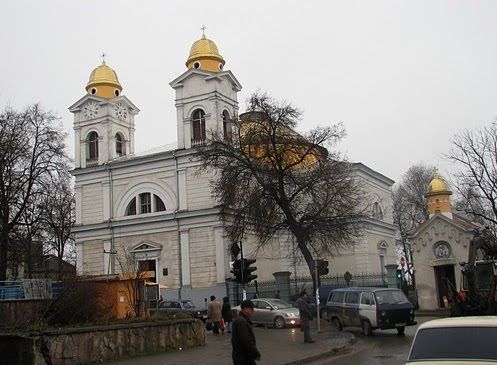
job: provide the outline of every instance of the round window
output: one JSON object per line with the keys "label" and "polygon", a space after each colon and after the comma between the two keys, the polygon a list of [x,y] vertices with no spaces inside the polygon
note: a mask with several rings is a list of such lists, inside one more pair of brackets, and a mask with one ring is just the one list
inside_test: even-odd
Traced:
{"label": "round window", "polygon": [[97,90],[96,88],[92,88],[91,90],[91,94],[94,95],[96,94]]}
{"label": "round window", "polygon": [[223,65],[221,62],[219,65],[219,69],[222,70],[223,70]]}
{"label": "round window", "polygon": [[116,89],[114,93],[115,93],[116,96],[119,96],[120,93],[119,90]]}
{"label": "round window", "polygon": [[199,62],[195,62],[194,64],[194,68],[196,69],[200,68],[200,63]]}

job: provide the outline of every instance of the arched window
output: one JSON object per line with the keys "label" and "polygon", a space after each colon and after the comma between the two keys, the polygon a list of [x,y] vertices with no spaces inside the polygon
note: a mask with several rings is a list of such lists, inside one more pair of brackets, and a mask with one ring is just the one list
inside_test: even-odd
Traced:
{"label": "arched window", "polygon": [[227,141],[231,142],[232,138],[232,123],[229,114],[227,110],[224,110],[222,114],[223,124],[223,130],[224,140]]}
{"label": "arched window", "polygon": [[93,131],[88,136],[87,142],[88,144],[88,150],[87,165],[92,164],[97,164],[98,162],[99,151],[98,148],[98,136],[97,132]]}
{"label": "arched window", "polygon": [[119,156],[125,155],[125,143],[123,138],[121,134],[120,133],[116,133],[115,137],[116,145],[115,144],[116,150],[116,154]]}
{"label": "arched window", "polygon": [[126,216],[135,215],[136,215],[136,200],[134,196],[133,198],[128,205],[126,209]]}
{"label": "arched window", "polygon": [[384,241],[382,241],[377,244],[379,259],[380,268],[380,272],[383,276],[387,273],[386,268],[386,259],[388,244]]}
{"label": "arched window", "polygon": [[165,211],[166,209],[164,202],[156,195],[154,193],[155,207],[157,212],[161,211]]}
{"label": "arched window", "polygon": [[192,117],[192,131],[193,129],[192,146],[201,145],[205,143],[206,134],[205,123],[205,113],[202,109],[198,109],[193,112]]}
{"label": "arched window", "polygon": [[[166,211],[166,207],[164,203],[160,197],[156,195],[149,192],[144,192],[132,197],[127,206],[125,211],[125,215],[128,216],[140,214],[146,214],[156,212]],[[137,207],[137,201],[138,203],[138,210]],[[153,195],[153,200],[151,199]]]}
{"label": "arched window", "polygon": [[374,202],[372,209],[372,216],[374,219],[383,220],[383,215],[381,207],[379,203],[378,202]]}

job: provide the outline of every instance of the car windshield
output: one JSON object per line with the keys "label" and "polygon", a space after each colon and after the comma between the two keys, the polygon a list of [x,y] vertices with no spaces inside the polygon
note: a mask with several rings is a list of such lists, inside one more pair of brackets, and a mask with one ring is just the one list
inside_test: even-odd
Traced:
{"label": "car windshield", "polygon": [[409,302],[407,298],[402,291],[398,290],[382,290],[380,291],[376,291],[375,294],[376,300],[378,304],[386,304],[405,303]]}
{"label": "car windshield", "polygon": [[188,300],[184,300],[183,302],[182,300],[183,308],[188,309],[195,308],[195,307],[192,301]]}
{"label": "car windshield", "polygon": [[268,302],[276,309],[279,309],[292,308],[292,305],[282,300],[278,299],[275,299]]}
{"label": "car windshield", "polygon": [[409,356],[409,361],[424,360],[464,360],[468,359],[475,360],[493,360],[497,359],[497,328],[491,327],[450,327],[446,328],[432,328],[420,330],[417,334]]}

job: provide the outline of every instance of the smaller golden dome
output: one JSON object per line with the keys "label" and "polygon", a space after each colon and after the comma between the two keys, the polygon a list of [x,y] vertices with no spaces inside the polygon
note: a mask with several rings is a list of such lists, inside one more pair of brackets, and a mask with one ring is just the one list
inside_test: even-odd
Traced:
{"label": "smaller golden dome", "polygon": [[225,63],[224,59],[219,53],[218,47],[213,41],[209,39],[203,34],[201,39],[194,42],[191,48],[189,56],[185,64],[189,69],[193,68],[205,70],[213,72],[217,72],[221,71]]}
{"label": "smaller golden dome", "polygon": [[91,94],[96,95],[108,99],[115,97],[120,95],[122,88],[121,84],[120,84],[116,73],[113,69],[106,65],[105,61],[102,61],[102,64],[93,70],[90,76],[88,83],[86,87],[86,91]]}
{"label": "smaller golden dome", "polygon": [[435,172],[435,173],[432,179],[429,184],[428,189],[427,196],[437,195],[442,194],[450,195],[453,193],[448,189],[447,185],[443,179]]}

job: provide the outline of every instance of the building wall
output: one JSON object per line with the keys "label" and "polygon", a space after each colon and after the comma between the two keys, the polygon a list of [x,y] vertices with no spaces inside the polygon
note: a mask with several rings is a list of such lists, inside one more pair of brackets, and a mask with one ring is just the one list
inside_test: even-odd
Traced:
{"label": "building wall", "polygon": [[[467,261],[469,243],[472,237],[472,233],[461,228],[437,216],[432,221],[410,239],[413,249],[413,259],[415,267],[416,283],[419,305],[420,309],[432,310],[439,308],[438,291],[435,274],[435,267],[445,265],[453,265],[454,268],[456,288],[460,289],[461,277],[459,262]],[[450,244],[451,250],[451,255],[447,258],[441,259],[436,257],[434,253],[434,245],[440,241],[444,241]]]}
{"label": "building wall", "polygon": [[82,200],[83,224],[89,224],[98,223],[102,222],[103,218],[102,194],[102,183],[93,183],[83,186],[82,189],[83,198]]}

